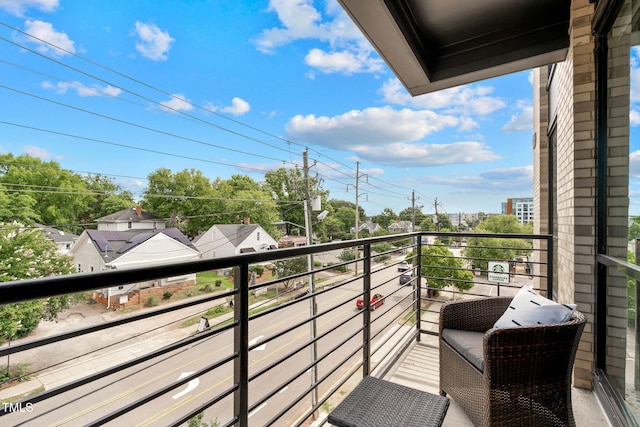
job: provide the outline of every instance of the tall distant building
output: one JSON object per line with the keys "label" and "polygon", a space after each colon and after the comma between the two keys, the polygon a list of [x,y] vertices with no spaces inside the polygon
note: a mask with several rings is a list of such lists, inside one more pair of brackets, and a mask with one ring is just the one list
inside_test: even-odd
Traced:
{"label": "tall distant building", "polygon": [[506,214],[515,215],[520,223],[523,224],[533,221],[534,217],[534,205],[533,198],[510,198],[506,200],[508,201],[502,203],[502,214]]}

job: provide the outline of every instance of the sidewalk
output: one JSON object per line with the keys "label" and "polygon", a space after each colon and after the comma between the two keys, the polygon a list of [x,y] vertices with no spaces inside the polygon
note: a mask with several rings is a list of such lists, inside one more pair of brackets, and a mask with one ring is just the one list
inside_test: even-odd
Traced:
{"label": "sidewalk", "polygon": [[[28,372],[40,371],[31,379],[0,390],[0,401],[16,400],[32,393],[51,389],[127,361],[187,337],[197,330],[198,324],[183,328],[178,327],[187,319],[199,315],[219,304],[226,304],[226,300],[208,302],[161,315],[157,318],[151,318],[133,322],[51,344],[11,355],[10,359],[12,367],[22,362],[28,364]],[[42,321],[37,329],[27,337],[12,342],[13,345],[96,325],[126,317],[128,315],[106,309],[103,305],[82,303],[73,306],[62,314],[55,322]],[[232,317],[232,312],[216,319],[222,321]],[[138,314],[148,309],[141,309],[131,314]],[[184,301],[176,301],[166,305],[177,304]]]}

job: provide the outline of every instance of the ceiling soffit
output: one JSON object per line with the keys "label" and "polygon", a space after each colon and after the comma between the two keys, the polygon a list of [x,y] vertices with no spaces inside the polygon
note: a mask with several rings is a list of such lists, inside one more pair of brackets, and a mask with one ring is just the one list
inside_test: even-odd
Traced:
{"label": "ceiling soffit", "polygon": [[356,24],[412,95],[417,95],[565,60],[569,45],[570,0],[485,0],[479,1],[457,0],[338,0]]}

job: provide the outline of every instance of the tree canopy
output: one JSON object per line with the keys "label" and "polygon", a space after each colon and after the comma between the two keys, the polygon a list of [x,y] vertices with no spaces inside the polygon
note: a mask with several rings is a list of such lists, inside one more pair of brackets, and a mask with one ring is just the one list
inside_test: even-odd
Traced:
{"label": "tree canopy", "polygon": [[[58,275],[69,274],[73,272],[70,257],[58,254],[55,244],[45,238],[41,230],[30,228],[18,223],[0,223],[0,282],[28,279]],[[34,300],[22,303],[0,306],[0,339],[5,340],[26,335],[36,328],[41,319],[51,320],[56,318],[57,314],[67,308],[70,300],[69,296],[51,297],[46,300]]]}
{"label": "tree canopy", "polygon": [[25,155],[4,154],[0,156],[0,221],[10,222],[15,221],[29,225],[39,222],[68,231],[78,232],[82,230],[80,223],[89,223],[102,216],[133,205],[133,195],[114,183],[111,179],[101,175],[90,175],[86,176],[63,169],[54,161],[43,161],[37,158]]}
{"label": "tree canopy", "polygon": [[[509,261],[513,259],[517,256],[527,254],[533,246],[532,240],[503,238],[493,238],[487,237],[479,238],[473,237],[468,239],[467,246],[462,253],[468,258],[473,258],[472,263],[474,267],[478,267],[483,270],[487,270],[489,261]],[[532,234],[533,229],[531,224],[525,225],[521,225],[515,215],[493,215],[488,217],[477,225],[474,231],[479,233],[506,234]]]}
{"label": "tree canopy", "polygon": [[[422,246],[421,275],[426,278],[428,287],[438,289],[443,289],[448,286],[454,286],[460,291],[465,291],[474,287],[473,277],[473,273],[466,268],[463,259],[457,257],[445,246],[437,240],[434,244]],[[414,256],[412,253],[408,253],[407,260]]]}

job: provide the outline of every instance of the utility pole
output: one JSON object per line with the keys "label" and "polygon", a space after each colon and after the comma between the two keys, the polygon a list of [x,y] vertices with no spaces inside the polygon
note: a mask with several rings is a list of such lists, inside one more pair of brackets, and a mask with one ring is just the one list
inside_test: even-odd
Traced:
{"label": "utility pole", "polygon": [[[309,274],[308,278],[309,282],[310,304],[310,314],[311,318],[310,329],[310,338],[312,342],[311,349],[311,359],[312,365],[311,372],[312,394],[312,406],[315,407],[318,402],[317,382],[318,374],[316,360],[317,362],[317,341],[316,343],[317,329],[316,322],[317,306],[315,296],[315,290],[313,270],[313,257],[311,253],[307,257],[308,270]],[[308,147],[303,154],[303,170],[305,185],[305,199],[304,203],[305,221],[307,247],[311,247],[312,243],[312,231],[310,190],[309,177],[308,152]]]}
{"label": "utility pole", "polygon": [[412,200],[412,231],[416,231],[416,220],[415,205],[415,201],[419,199],[420,198],[416,199],[415,194],[415,190],[413,190],[412,193],[411,202]]}
{"label": "utility pole", "polygon": [[436,227],[436,231],[440,232],[440,225],[438,215],[438,203],[437,198],[436,196],[434,204],[435,210],[435,217]]}
{"label": "utility pole", "polygon": [[[359,226],[359,177],[360,179],[359,166],[360,162],[358,160],[356,163],[356,173],[355,196],[355,240],[358,240]],[[355,258],[357,261],[359,254],[358,245],[356,245],[355,250]],[[355,273],[357,276],[358,270],[358,264],[356,260],[355,265]],[[362,174],[362,176],[366,176],[368,181],[368,174]],[[347,190],[348,192],[349,183],[347,186]]]}

